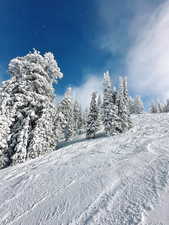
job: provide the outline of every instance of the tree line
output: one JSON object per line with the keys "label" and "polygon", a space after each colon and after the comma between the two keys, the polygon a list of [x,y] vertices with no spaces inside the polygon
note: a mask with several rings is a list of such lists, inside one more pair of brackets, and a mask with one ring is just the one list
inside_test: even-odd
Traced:
{"label": "tree line", "polygon": [[153,113],[168,113],[169,111],[169,99],[167,99],[165,103],[162,103],[157,101],[152,103],[150,107],[150,112]]}
{"label": "tree line", "polygon": [[79,102],[73,99],[71,88],[68,88],[62,100],[57,104],[55,104],[55,98],[53,84],[63,77],[59,67],[52,53],[46,53],[42,55],[36,49],[25,56],[12,59],[9,64],[8,69],[12,79],[3,82],[0,88],[0,168],[2,168],[24,162],[29,159],[33,159],[39,156],[55,150],[57,145],[61,141],[67,141],[76,135],[86,134],[86,138],[95,138],[97,133],[100,129],[104,129],[106,135],[111,136],[124,132],[129,129],[132,125],[130,118],[130,113],[141,113],[142,109],[136,110],[140,104],[140,99],[133,104],[132,99],[128,97],[127,78],[120,77],[118,89],[114,88],[110,76],[109,72],[104,73],[103,84],[103,91],[102,96],[97,96],[97,93],[93,92],[91,98],[90,107],[83,111]]}

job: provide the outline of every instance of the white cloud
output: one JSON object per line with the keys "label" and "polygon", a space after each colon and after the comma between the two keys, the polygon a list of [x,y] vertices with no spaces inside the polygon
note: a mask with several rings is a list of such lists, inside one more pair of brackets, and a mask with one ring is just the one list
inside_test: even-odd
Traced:
{"label": "white cloud", "polygon": [[[100,25],[99,34],[97,37],[96,44],[99,48],[113,54],[118,54],[125,55],[128,49],[130,44],[132,44],[132,39],[134,34],[130,28],[132,26],[134,26],[133,20],[137,20],[137,27],[140,23],[145,22],[145,17],[153,11],[158,5],[162,0],[125,0],[120,0],[115,2],[111,0],[105,0],[107,1],[100,0],[96,0],[96,11],[98,16],[98,20]],[[138,27],[135,28],[138,29]]]}
{"label": "white cloud", "polygon": [[122,5],[118,2],[115,3],[114,1],[110,0],[102,1],[104,0],[96,0],[96,8],[98,23],[100,24],[100,28],[98,32],[98,34],[95,41],[95,45],[100,49],[108,52],[113,54],[125,52],[123,51],[126,50],[128,38],[126,34],[128,27],[128,18],[124,16],[122,18],[121,14],[123,14],[125,9],[127,8],[127,4],[128,0],[124,2],[123,7],[120,6]]}
{"label": "white cloud", "polygon": [[[87,75],[83,83],[79,86],[71,86],[72,90],[73,99],[78,101],[81,104],[82,110],[85,110],[88,106],[89,108],[92,92],[96,91],[97,96],[100,95],[102,96],[103,90],[103,77],[101,77],[97,75]],[[55,102],[58,103],[64,98],[64,95],[60,95],[56,94]]]}
{"label": "white cloud", "polygon": [[88,75],[84,83],[80,86],[76,87],[72,87],[73,91],[73,97],[78,100],[81,105],[83,110],[87,107],[88,107],[91,99],[91,95],[93,91],[97,92],[98,96],[100,94],[102,94],[102,78],[96,75]]}
{"label": "white cloud", "polygon": [[[164,99],[169,97],[169,40],[169,0],[134,0],[136,1],[126,0],[122,7],[120,0],[115,6],[112,0],[101,1],[103,0],[97,0],[97,5],[96,7],[103,29],[100,30],[100,34],[96,42],[99,48],[110,53],[115,57],[120,55],[121,64],[120,65],[116,72],[122,73],[129,76],[129,89],[133,95],[140,94],[145,98],[148,97],[149,99],[156,98],[160,98]],[[114,67],[109,62],[108,67],[114,71]]]}
{"label": "white cloud", "polygon": [[160,5],[153,13],[146,16],[146,25],[139,22],[139,28],[136,22],[134,27],[137,38],[134,44],[130,49],[127,56],[127,72],[129,75],[129,81],[130,87],[133,91],[141,94],[144,96],[152,96],[157,97],[163,99],[169,97],[169,0],[164,4]]}
{"label": "white cloud", "polygon": [[[90,103],[92,92],[96,91],[97,95],[102,95],[103,90],[101,89],[103,88],[102,81],[103,83],[102,78],[101,78],[97,75],[88,75],[82,84],[83,85],[77,86],[72,86],[72,91],[73,99],[78,101],[81,105],[83,111],[84,110],[88,107]],[[64,95],[58,95],[57,93],[55,100],[56,103],[60,102],[64,97]]]}
{"label": "white cloud", "polygon": [[[124,55],[122,66],[124,69],[124,74],[127,74],[129,79],[129,87],[133,94],[141,94],[146,101],[154,97],[163,98],[169,97],[169,1],[165,1],[165,3],[158,5],[162,0],[154,0],[150,1],[144,0],[133,1],[127,0],[125,2],[125,8],[135,15],[128,20],[124,15],[122,10],[120,15],[114,14],[114,8],[113,1],[108,0],[106,5],[103,0],[98,0],[97,3],[99,3],[97,9],[105,31],[98,38],[96,42],[99,48],[112,54],[120,53]],[[73,95],[81,104],[84,110],[89,105],[92,92],[95,91],[100,95],[102,92],[102,78],[96,75],[89,75],[80,87],[73,87]],[[116,30],[118,24],[117,22],[120,18],[120,24],[118,29]],[[115,13],[120,13],[117,9]],[[111,68],[111,63],[107,69]],[[131,2],[134,3],[131,8]]]}

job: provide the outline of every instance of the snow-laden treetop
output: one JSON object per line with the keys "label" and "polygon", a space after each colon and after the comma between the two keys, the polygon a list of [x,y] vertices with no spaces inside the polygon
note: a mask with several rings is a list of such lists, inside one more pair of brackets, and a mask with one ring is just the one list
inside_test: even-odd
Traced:
{"label": "snow-laden treetop", "polygon": [[72,88],[71,87],[67,88],[67,89],[65,93],[65,96],[63,97],[70,99],[72,99]]}
{"label": "snow-laden treetop", "polygon": [[62,78],[63,76],[63,74],[61,73],[57,63],[55,59],[53,54],[49,52],[44,54],[45,55],[41,55],[39,51],[35,50],[34,51],[32,54],[31,52],[25,56],[15,58],[10,61],[8,69],[10,74],[15,77],[18,78],[33,79],[34,75],[37,74],[43,77],[50,83],[56,82],[58,78]]}
{"label": "snow-laden treetop", "polygon": [[104,74],[104,83],[103,84],[105,88],[108,87],[108,88],[112,88],[112,85],[109,71],[106,71]]}

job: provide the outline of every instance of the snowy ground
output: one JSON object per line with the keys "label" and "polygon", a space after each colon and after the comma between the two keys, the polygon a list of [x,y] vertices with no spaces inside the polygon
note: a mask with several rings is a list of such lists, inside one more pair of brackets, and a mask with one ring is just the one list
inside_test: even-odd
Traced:
{"label": "snowy ground", "polygon": [[121,225],[126,224],[130,225],[134,224],[145,225],[169,225],[169,119],[169,115],[165,114],[147,114],[133,117],[134,127],[128,132],[118,136],[107,138],[99,138],[94,140],[78,142],[62,148],[46,156],[15,167],[8,168],[0,171],[0,225],[97,225]]}

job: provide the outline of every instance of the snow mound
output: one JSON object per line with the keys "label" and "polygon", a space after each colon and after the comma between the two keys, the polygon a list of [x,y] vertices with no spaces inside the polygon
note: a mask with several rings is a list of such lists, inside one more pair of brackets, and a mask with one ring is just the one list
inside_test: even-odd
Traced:
{"label": "snow mound", "polygon": [[86,140],[69,145],[58,150],[44,157],[29,161],[24,164],[8,168],[0,171],[0,225],[6,225],[95,225],[120,225],[124,224],[129,225],[146,225],[169,224],[169,217],[167,214],[166,206],[169,201],[169,188],[167,188],[169,180],[169,114],[145,114],[132,117],[134,126],[126,133],[112,137],[103,137],[91,140]]}

